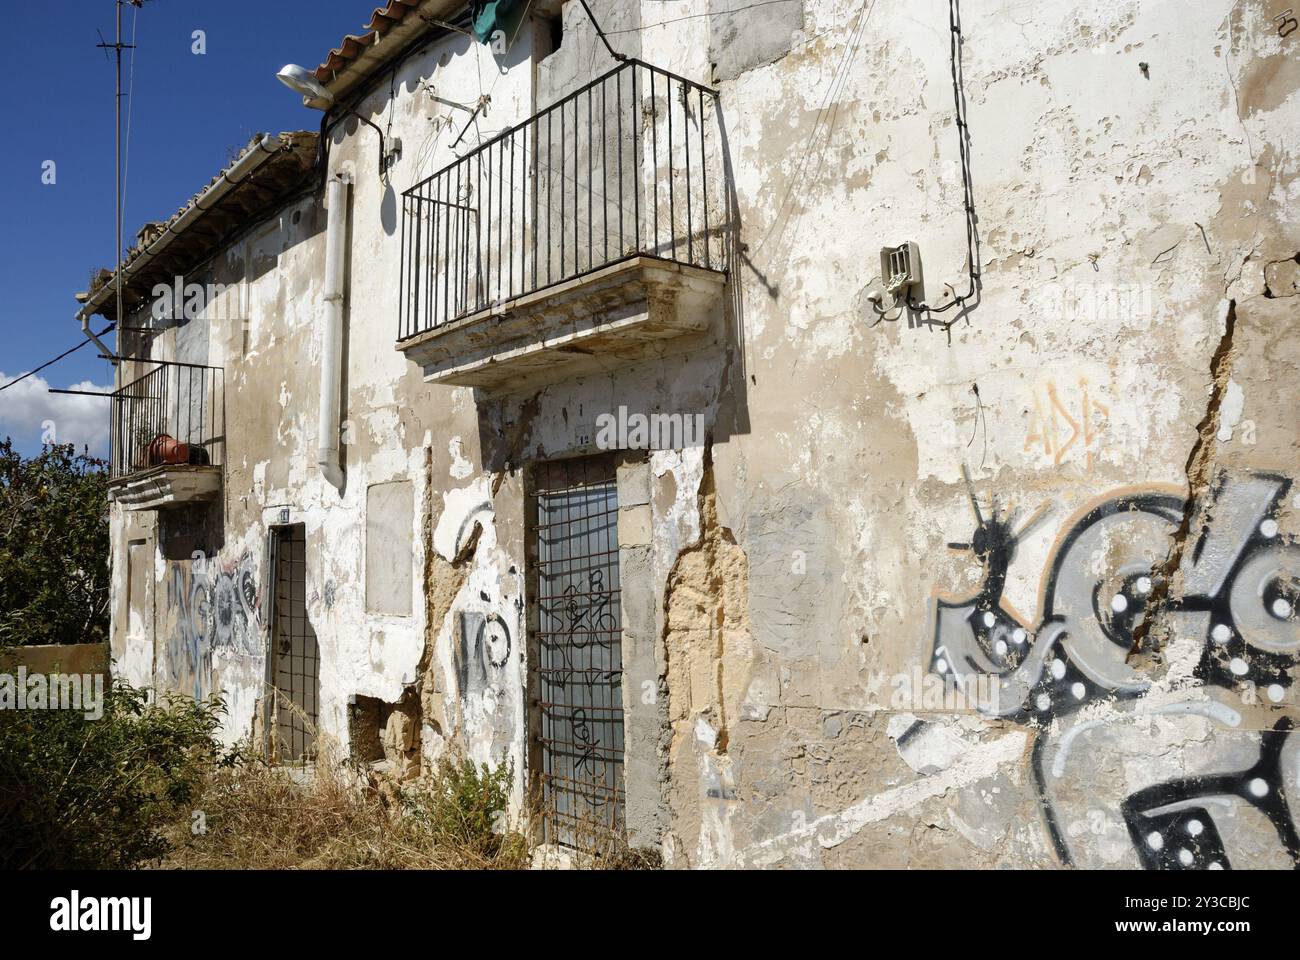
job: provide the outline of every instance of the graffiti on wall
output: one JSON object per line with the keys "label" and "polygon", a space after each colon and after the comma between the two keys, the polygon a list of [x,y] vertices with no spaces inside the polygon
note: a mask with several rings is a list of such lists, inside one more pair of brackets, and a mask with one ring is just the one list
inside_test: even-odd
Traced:
{"label": "graffiti on wall", "polygon": [[1033,396],[1033,409],[1030,415],[1024,446],[1025,451],[1040,451],[1044,456],[1051,457],[1054,465],[1059,466],[1069,457],[1079,457],[1086,469],[1091,469],[1098,450],[1101,431],[1110,415],[1110,407],[1096,398],[1095,391],[1090,392],[1088,380],[1080,376],[1074,396],[1063,399],[1054,381],[1049,381],[1042,392],[1035,390]]}
{"label": "graffiti on wall", "polygon": [[512,686],[518,682],[518,672],[510,668],[516,645],[509,618],[491,609],[468,608],[458,611],[452,649],[462,730],[467,750],[477,745],[487,747],[487,756],[498,757],[507,749],[516,731],[517,721]]}
{"label": "graffiti on wall", "polygon": [[[1111,812],[1145,868],[1229,868],[1234,845],[1250,859],[1300,866],[1300,837],[1286,793],[1300,788],[1295,772],[1300,744],[1289,716],[1277,716],[1300,668],[1300,545],[1279,533],[1278,515],[1291,483],[1278,475],[1218,476],[1200,529],[1186,531],[1178,594],[1170,597],[1160,574],[1183,519],[1182,497],[1154,491],[1123,492],[1094,505],[1068,525],[1047,563],[1037,623],[1025,622],[1002,598],[1008,570],[1035,516],[1021,524],[992,505],[986,517],[970,490],[976,527],[970,541],[950,546],[971,551],[984,566],[984,580],[973,597],[937,601],[931,670],[957,681],[980,676],[996,680],[981,710],[1035,727],[1034,772],[1052,845],[1066,864],[1086,857],[1088,844],[1075,841],[1067,823],[1092,817],[1103,824]],[[1142,641],[1157,602],[1178,640],[1195,646],[1196,654],[1183,683],[1158,689],[1142,663]],[[1104,797],[1111,784],[1095,770],[1106,763],[1122,768],[1126,779],[1115,798]],[[1097,715],[1101,702],[1117,708],[1110,718]],[[1180,736],[1198,745],[1180,756]],[[1073,810],[1088,798],[1102,810]],[[1152,721],[1164,720],[1167,742]],[[1261,850],[1259,835],[1275,838]],[[1254,729],[1242,714],[1254,710]]]}
{"label": "graffiti on wall", "polygon": [[492,611],[487,613],[460,611],[459,616],[459,642],[457,647],[456,666],[460,696],[464,699],[483,696],[498,679],[509,658],[513,644],[510,628],[504,619]]}
{"label": "graffiti on wall", "polygon": [[166,594],[170,620],[166,643],[165,675],[172,689],[187,690],[196,698],[203,698],[210,693],[213,652],[221,650],[237,656],[255,657],[261,655],[260,589],[255,559],[247,553],[235,560],[225,561],[196,552],[190,561],[169,563]]}
{"label": "graffiti on wall", "polygon": [[432,548],[448,565],[469,567],[446,621],[446,640],[438,639],[439,683],[448,695],[443,699],[444,714],[440,722],[448,737],[455,737],[468,760],[495,765],[512,756],[520,769],[524,708],[521,676],[523,623],[522,578],[497,547],[495,518],[490,480],[484,475],[467,486],[444,493],[444,508],[433,531]]}
{"label": "graffiti on wall", "polygon": [[613,590],[606,580],[606,571],[598,566],[583,572],[562,575],[568,581],[558,595],[539,597],[539,645],[537,674],[543,700],[543,723],[552,738],[572,749],[572,756],[564,758],[574,779],[597,787],[583,798],[594,810],[603,811],[618,786],[618,769],[608,758],[615,755],[614,727],[609,718],[621,709],[622,659],[620,621]]}

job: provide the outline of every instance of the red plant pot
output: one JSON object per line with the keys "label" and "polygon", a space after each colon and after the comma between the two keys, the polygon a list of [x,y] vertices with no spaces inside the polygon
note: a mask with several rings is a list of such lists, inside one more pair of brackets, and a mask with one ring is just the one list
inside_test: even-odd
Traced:
{"label": "red plant pot", "polygon": [[147,446],[146,458],[150,466],[168,464],[186,464],[189,460],[189,445],[164,434],[159,434]]}

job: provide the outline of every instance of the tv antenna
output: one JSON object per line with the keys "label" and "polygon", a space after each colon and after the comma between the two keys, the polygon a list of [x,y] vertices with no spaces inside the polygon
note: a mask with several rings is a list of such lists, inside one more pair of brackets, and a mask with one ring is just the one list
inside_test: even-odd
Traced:
{"label": "tv antenna", "polygon": [[122,310],[122,267],[124,259],[123,250],[122,166],[122,127],[121,123],[122,77],[122,52],[126,49],[134,49],[136,45],[124,43],[122,37],[122,8],[128,4],[139,9],[146,0],[114,0],[116,27],[115,41],[111,43],[104,41],[101,33],[101,42],[95,46],[105,49],[106,57],[108,49],[114,50],[115,56],[115,246],[114,269],[115,293],[115,323],[123,323]]}

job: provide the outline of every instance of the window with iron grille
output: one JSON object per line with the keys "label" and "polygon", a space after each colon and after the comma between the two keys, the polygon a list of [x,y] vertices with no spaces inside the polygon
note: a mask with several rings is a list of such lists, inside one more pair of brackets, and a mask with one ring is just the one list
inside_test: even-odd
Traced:
{"label": "window with iron grille", "polygon": [[271,649],[274,702],[272,717],[276,739],[272,755],[282,762],[292,763],[314,759],[319,697],[319,653],[317,639],[306,612],[306,577],[305,530],[301,524],[274,529],[271,540],[274,580]]}
{"label": "window with iron grille", "polygon": [[624,828],[624,745],[620,593],[617,528],[618,499],[613,457],[603,456],[542,464],[534,470],[529,529],[531,596],[531,684],[535,699],[534,761],[542,805],[544,842],[588,848]]}

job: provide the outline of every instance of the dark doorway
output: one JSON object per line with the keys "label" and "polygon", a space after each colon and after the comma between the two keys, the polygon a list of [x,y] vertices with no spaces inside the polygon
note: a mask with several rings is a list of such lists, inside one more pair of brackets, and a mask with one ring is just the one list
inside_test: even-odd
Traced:
{"label": "dark doorway", "polygon": [[302,524],[273,528],[270,540],[273,583],[271,621],[270,676],[274,694],[268,726],[275,736],[269,751],[271,758],[283,763],[307,762],[315,759],[319,692],[319,652],[317,639],[306,613],[306,579],[305,532]]}

